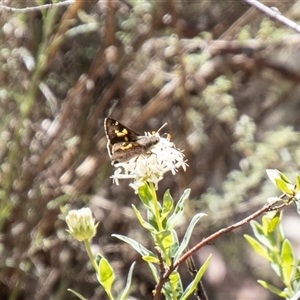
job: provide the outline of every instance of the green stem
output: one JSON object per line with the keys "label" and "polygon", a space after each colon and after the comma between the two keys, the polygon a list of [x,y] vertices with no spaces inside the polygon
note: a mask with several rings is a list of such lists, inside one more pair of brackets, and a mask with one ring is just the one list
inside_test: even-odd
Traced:
{"label": "green stem", "polygon": [[88,239],[87,239],[85,240],[84,241],[85,247],[88,254],[90,260],[94,268],[96,273],[98,274],[98,266],[94,257],[91,250],[90,244]]}
{"label": "green stem", "polygon": [[162,221],[161,220],[159,211],[159,207],[156,193],[154,184],[151,182],[150,181],[149,186],[151,191],[153,202],[154,213],[158,228],[159,233],[160,232],[163,231]]}
{"label": "green stem", "polygon": [[[152,196],[153,206],[154,213],[158,228],[158,232],[162,232],[163,231],[163,227],[161,218],[159,210],[159,206],[156,193],[154,184],[151,182],[150,181],[149,185],[151,192]],[[170,257],[169,259],[168,253],[165,248],[160,247],[167,265],[170,266],[171,262]]]}
{"label": "green stem", "polygon": [[[87,239],[85,240],[84,241],[85,247],[88,254],[90,260],[94,268],[97,275],[98,277],[99,271],[98,265],[92,253],[89,241],[91,240]],[[111,292],[105,289],[105,291],[107,295],[110,300],[114,300],[113,296],[112,296]]]}

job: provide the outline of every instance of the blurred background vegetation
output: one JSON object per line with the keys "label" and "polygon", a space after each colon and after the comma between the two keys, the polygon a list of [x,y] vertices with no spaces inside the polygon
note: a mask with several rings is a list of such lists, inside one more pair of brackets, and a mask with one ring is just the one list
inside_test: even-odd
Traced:
{"label": "blurred background vegetation", "polygon": [[[298,173],[300,162],[300,141],[299,130],[300,35],[240,1],[200,1],[180,0],[174,1],[102,0],[76,1],[72,4],[34,9],[27,8],[48,3],[41,1],[21,1],[7,0],[4,4],[21,10],[10,10],[0,6],[0,162],[0,299],[76,299],[66,288],[71,288],[81,293],[88,299],[106,299],[99,287],[84,249],[65,230],[64,216],[68,210],[89,205],[100,223],[97,236],[93,240],[95,252],[99,251],[111,262],[118,275],[116,289],[123,287],[126,274],[132,261],[137,261],[134,273],[133,299],[152,299],[153,280],[147,266],[130,247],[111,237],[112,232],[127,235],[150,247],[130,207],[132,203],[139,205],[139,199],[125,181],[116,187],[109,177],[113,171],[107,152],[103,124],[104,117],[110,116],[141,132],[156,130],[164,123],[177,147],[184,149],[189,165],[187,172],[180,171],[175,177],[169,173],[159,185],[160,196],[168,188],[176,200],[187,187],[193,189],[188,211],[182,221],[182,233],[195,212],[205,212],[208,216],[202,219],[191,242],[191,247],[208,235],[245,217],[265,204],[267,197],[279,195],[266,178],[265,169],[276,168],[288,175]],[[221,237],[215,244],[203,247],[194,257],[198,266],[212,253],[212,262],[203,279],[209,299],[277,299],[256,283],[257,278],[278,285],[278,281],[267,264],[255,255],[243,238],[244,233],[251,233],[250,226],[246,224],[243,228]],[[299,219],[292,210],[285,210],[283,224],[287,235],[295,247],[299,246]],[[267,6],[276,6],[282,14],[297,22],[300,18],[300,4],[296,1],[268,1]],[[191,281],[184,265],[180,270],[185,276],[185,285]]]}

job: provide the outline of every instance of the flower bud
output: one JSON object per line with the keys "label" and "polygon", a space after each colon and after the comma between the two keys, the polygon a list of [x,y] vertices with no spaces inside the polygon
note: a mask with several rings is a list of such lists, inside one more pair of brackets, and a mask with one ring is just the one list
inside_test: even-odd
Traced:
{"label": "flower bud", "polygon": [[93,219],[91,210],[88,208],[81,208],[83,209],[75,210],[71,210],[66,217],[66,222],[68,226],[69,229],[67,231],[71,234],[79,241],[87,240],[92,238],[96,233],[96,231],[98,224],[99,223],[95,224],[95,219]]}

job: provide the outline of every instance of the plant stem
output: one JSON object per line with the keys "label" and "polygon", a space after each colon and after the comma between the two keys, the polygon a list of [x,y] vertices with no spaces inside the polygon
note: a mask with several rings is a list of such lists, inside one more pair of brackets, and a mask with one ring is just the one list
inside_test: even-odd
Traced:
{"label": "plant stem", "polygon": [[89,241],[87,238],[86,240],[84,240],[85,247],[88,255],[93,266],[97,274],[98,274],[98,266],[92,253]]}
{"label": "plant stem", "polygon": [[159,233],[160,232],[164,230],[163,229],[161,218],[160,215],[158,202],[156,193],[154,185],[151,181],[149,184],[149,186],[151,191],[153,202],[154,213],[158,228]]}

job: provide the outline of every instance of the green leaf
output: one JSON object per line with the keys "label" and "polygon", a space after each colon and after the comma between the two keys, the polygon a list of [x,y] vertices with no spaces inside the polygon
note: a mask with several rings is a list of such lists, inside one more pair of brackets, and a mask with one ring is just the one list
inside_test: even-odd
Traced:
{"label": "green leaf", "polygon": [[280,223],[281,219],[281,213],[278,211],[276,211],[276,212],[272,217],[270,220],[268,229],[268,233],[271,233],[277,229]]}
{"label": "green leaf", "polygon": [[136,215],[136,216],[140,223],[144,228],[152,233],[156,233],[157,231],[154,227],[143,219],[140,212],[139,211],[133,204],[132,206],[134,211]]}
{"label": "green leaf", "polygon": [[268,230],[269,220],[266,216],[265,214],[262,218],[262,224],[261,224],[264,235],[267,235],[268,234]]}
{"label": "green leaf", "polygon": [[138,252],[142,257],[145,256],[152,256],[155,258],[157,257],[149,250],[136,241],[128,237],[121,235],[115,234],[113,234],[111,235],[127,243],[128,244]]}
{"label": "green leaf", "polygon": [[160,232],[154,235],[154,240],[156,245],[161,249],[163,253],[166,253],[171,246],[172,246],[174,241],[173,242],[173,237],[171,233],[171,231],[167,230]]}
{"label": "green leaf", "polygon": [[153,232],[154,231],[150,231],[154,233],[154,234],[158,232],[158,226],[157,222],[156,217],[153,212],[154,211],[152,211],[149,209],[147,209],[147,217],[149,224],[153,227],[155,231]]}
{"label": "green leaf", "polygon": [[180,276],[178,272],[176,271],[174,271],[169,277],[169,281],[173,292],[173,296],[175,293],[177,299],[181,296],[183,292],[183,288]]}
{"label": "green leaf", "polygon": [[194,279],[190,284],[185,290],[180,300],[186,300],[195,290],[197,286],[197,285],[201,279],[207,268],[211,259],[212,255],[210,255],[205,262],[201,267],[197,273]]}
{"label": "green leaf", "polygon": [[174,201],[171,195],[170,194],[169,190],[167,190],[164,195],[163,198],[163,202],[161,215],[161,219],[164,220],[168,215],[171,211],[173,209]]}
{"label": "green leaf", "polygon": [[290,243],[286,238],[282,244],[281,253],[282,267],[283,281],[287,287],[289,287],[293,276],[295,267],[294,268],[295,260],[291,244]]}
{"label": "green leaf", "polygon": [[[295,268],[295,274],[294,279],[292,283],[292,290],[295,291],[299,291],[300,289],[300,280],[299,282],[300,276],[300,270],[299,266],[294,266]],[[299,259],[297,259],[297,265],[299,265]]]}
{"label": "green leaf", "polygon": [[250,236],[245,234],[244,237],[248,242],[254,250],[256,253],[270,261],[272,261],[272,259],[269,255],[268,252],[260,243]]}
{"label": "green leaf", "polygon": [[[155,259],[157,259],[155,255],[149,250],[136,241],[128,237],[116,234],[113,234],[111,235],[127,243],[133,248],[143,257],[148,257],[148,259],[149,261],[151,256],[152,257]],[[152,275],[156,282],[158,282],[158,280],[159,276],[156,268],[152,263],[148,261],[148,265],[151,271]]]}
{"label": "green leaf", "polygon": [[66,289],[76,295],[79,299],[84,300],[88,300],[82,296],[82,295],[71,289]]}
{"label": "green leaf", "polygon": [[132,279],[133,270],[135,265],[135,262],[133,262],[129,270],[127,278],[126,285],[121,296],[120,300],[124,300],[128,299],[128,296],[130,291]]}
{"label": "green leaf", "polygon": [[[274,257],[273,262],[270,263],[271,267],[279,278],[282,278],[282,267],[278,261],[278,255],[273,255]],[[269,253],[272,254],[274,253]]]}
{"label": "green leaf", "polygon": [[277,170],[278,174],[280,177],[285,183],[289,183],[290,185],[290,182],[288,178],[281,172]]}
{"label": "green leaf", "polygon": [[293,195],[292,185],[291,185],[289,180],[288,179],[284,174],[277,170],[268,169],[266,171],[269,178],[278,189],[284,193],[289,195]]}
{"label": "green leaf", "polygon": [[154,264],[159,264],[159,259],[155,258],[157,257],[149,256],[143,256],[142,259],[147,262],[156,263]]}
{"label": "green leaf", "polygon": [[163,285],[162,292],[164,296],[165,296],[166,300],[174,300],[174,298],[172,292],[172,287],[170,282],[168,281]]}
{"label": "green leaf", "polygon": [[265,232],[263,226],[259,224],[259,223],[255,221],[251,221],[250,224],[250,225],[257,240],[259,241],[265,246],[269,249],[272,250],[275,242],[274,239],[271,239],[271,236],[266,233],[268,232]]}
{"label": "green leaf", "polygon": [[300,189],[300,175],[298,174],[296,174],[296,191],[294,192],[298,193]]}
{"label": "green leaf", "polygon": [[191,236],[194,228],[198,221],[204,216],[206,216],[206,214],[202,213],[197,213],[192,219],[187,229],[179,248],[178,249],[174,257],[174,261],[176,262],[179,258],[183,252],[187,247]]}
{"label": "green leaf", "polygon": [[179,245],[178,237],[176,232],[173,228],[171,231],[171,232],[173,240],[173,244],[171,246],[169,250],[169,257],[174,257],[178,249]]}
{"label": "green leaf", "polygon": [[112,284],[113,284],[115,278],[113,270],[111,266],[105,258],[99,254],[97,254],[97,261],[99,261],[98,266],[98,279],[101,285],[102,285],[106,292],[111,293]]}
{"label": "green leaf", "polygon": [[280,179],[286,183],[290,183],[290,182],[286,176],[281,172],[275,169],[267,169],[266,172],[269,178],[273,183],[275,185],[276,185],[275,178]]}
{"label": "green leaf", "polygon": [[271,233],[277,228],[280,223],[280,217],[281,215],[279,211],[270,211],[272,212],[268,212],[265,216],[264,215],[262,221],[263,225],[263,229],[265,233],[266,234]]}
{"label": "green leaf", "polygon": [[190,193],[190,189],[186,189],[181,197],[178,202],[175,208],[173,213],[168,220],[166,229],[170,230],[174,228],[182,216],[184,211],[184,203],[188,198]]}
{"label": "green leaf", "polygon": [[268,283],[264,281],[260,280],[258,280],[258,283],[273,293],[283,298],[287,298],[287,294],[283,291]]}
{"label": "green leaf", "polygon": [[280,177],[277,170],[275,169],[267,169],[266,171],[267,175],[274,185],[276,186],[275,178],[280,178]]}
{"label": "green leaf", "polygon": [[157,269],[152,263],[148,262],[148,265],[151,271],[153,277],[156,283],[158,282],[159,278],[158,272]]}
{"label": "green leaf", "polygon": [[139,186],[138,193],[139,197],[142,203],[149,209],[151,209],[151,206],[153,198],[152,195],[151,190],[148,184],[144,183],[140,188]]}
{"label": "green leaf", "polygon": [[278,226],[276,231],[277,237],[277,242],[278,244],[282,244],[285,239],[285,235],[283,231],[283,229],[280,223],[279,226]]}
{"label": "green leaf", "polygon": [[278,189],[284,193],[288,195],[293,195],[294,193],[292,189],[289,187],[293,187],[291,185],[286,183],[284,180],[277,178],[275,178],[275,182]]}

